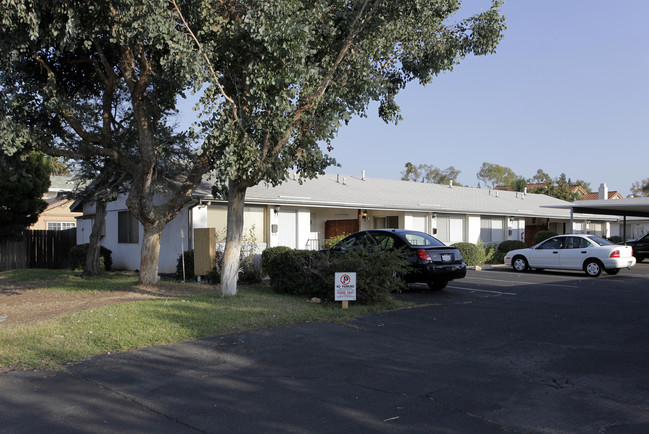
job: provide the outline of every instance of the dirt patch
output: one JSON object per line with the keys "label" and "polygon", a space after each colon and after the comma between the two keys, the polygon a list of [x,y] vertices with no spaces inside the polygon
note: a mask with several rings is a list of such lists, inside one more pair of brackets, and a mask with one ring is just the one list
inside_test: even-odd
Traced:
{"label": "dirt patch", "polygon": [[122,302],[155,298],[180,297],[190,294],[215,291],[215,286],[206,284],[178,285],[167,283],[159,285],[149,286],[137,285],[114,291],[67,293],[34,289],[35,284],[28,282],[4,282],[0,284],[0,325],[12,325],[30,323],[62,315],[76,311]]}

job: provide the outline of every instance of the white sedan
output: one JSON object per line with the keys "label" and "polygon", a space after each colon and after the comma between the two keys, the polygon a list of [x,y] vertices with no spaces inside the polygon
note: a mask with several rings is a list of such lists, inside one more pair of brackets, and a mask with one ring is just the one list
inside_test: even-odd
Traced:
{"label": "white sedan", "polygon": [[530,248],[514,250],[507,253],[505,257],[505,265],[511,265],[515,271],[525,271],[531,268],[541,270],[546,268],[555,269],[582,270],[589,276],[598,277],[603,270],[608,274],[617,274],[621,268],[630,268],[636,264],[636,259],[633,255],[632,248],[628,246],[617,245],[597,236],[572,234],[573,235],[561,235],[552,237]]}

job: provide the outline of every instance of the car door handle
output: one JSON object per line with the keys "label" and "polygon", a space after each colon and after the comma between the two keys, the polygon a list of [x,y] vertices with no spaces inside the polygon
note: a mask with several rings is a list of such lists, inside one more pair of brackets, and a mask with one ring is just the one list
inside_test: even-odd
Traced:
{"label": "car door handle", "polygon": [[556,251],[553,251],[553,254],[557,254],[560,252]]}
{"label": "car door handle", "polygon": [[585,254],[588,252],[586,251],[582,251],[579,253]]}

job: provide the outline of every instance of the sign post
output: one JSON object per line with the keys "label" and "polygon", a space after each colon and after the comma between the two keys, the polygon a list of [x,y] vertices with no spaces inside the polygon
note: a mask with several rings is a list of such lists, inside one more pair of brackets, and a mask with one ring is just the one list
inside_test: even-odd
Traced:
{"label": "sign post", "polygon": [[340,273],[335,273],[335,301],[342,301],[342,308],[347,309],[349,305],[349,301],[356,301],[356,272],[342,272]]}

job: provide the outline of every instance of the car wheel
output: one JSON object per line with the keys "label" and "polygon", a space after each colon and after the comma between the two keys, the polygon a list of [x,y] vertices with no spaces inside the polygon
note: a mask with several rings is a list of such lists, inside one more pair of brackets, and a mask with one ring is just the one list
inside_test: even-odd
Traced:
{"label": "car wheel", "polygon": [[588,276],[593,277],[598,277],[601,273],[603,268],[601,262],[595,259],[591,259],[586,262],[584,266],[584,270]]}
{"label": "car wheel", "polygon": [[611,269],[605,269],[605,272],[610,275],[615,275],[619,273],[620,269],[618,268],[615,268]]}
{"label": "car wheel", "polygon": [[448,282],[449,281],[428,281],[427,283],[428,287],[432,290],[442,290],[447,286]]}
{"label": "car wheel", "polygon": [[518,256],[513,259],[512,264],[513,269],[520,272],[528,270],[529,266],[527,261],[524,257],[520,256]]}

